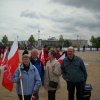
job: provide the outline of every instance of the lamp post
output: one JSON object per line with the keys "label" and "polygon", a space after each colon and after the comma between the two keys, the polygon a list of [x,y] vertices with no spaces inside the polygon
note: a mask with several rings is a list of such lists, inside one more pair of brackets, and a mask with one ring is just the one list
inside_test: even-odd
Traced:
{"label": "lamp post", "polygon": [[40,29],[39,31],[38,29],[38,41],[39,39]]}
{"label": "lamp post", "polygon": [[38,32],[38,47],[41,46],[41,40],[39,39],[40,31],[39,29]]}
{"label": "lamp post", "polygon": [[79,39],[79,35],[77,35],[77,46],[79,52],[80,50]]}

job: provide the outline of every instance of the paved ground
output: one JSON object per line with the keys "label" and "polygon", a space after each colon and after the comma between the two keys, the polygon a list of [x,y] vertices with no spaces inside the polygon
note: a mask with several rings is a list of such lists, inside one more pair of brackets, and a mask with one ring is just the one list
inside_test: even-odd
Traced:
{"label": "paved ground", "polygon": [[[85,63],[88,63],[88,66],[86,66],[88,74],[88,78],[87,83],[91,83],[93,87],[92,95],[91,100],[100,100],[100,51],[98,52],[94,52],[95,51],[91,52],[76,52],[76,56],[77,55],[83,58]],[[13,91],[11,92],[7,91],[6,89],[1,86],[1,79],[2,75],[0,78],[0,100],[18,100],[18,98],[16,94],[15,85]],[[61,78],[61,88],[59,91],[58,90],[56,94],[57,94],[56,96],[57,100],[67,100],[67,92],[66,85],[65,81]],[[40,89],[40,100],[47,100],[47,93],[42,86]]]}

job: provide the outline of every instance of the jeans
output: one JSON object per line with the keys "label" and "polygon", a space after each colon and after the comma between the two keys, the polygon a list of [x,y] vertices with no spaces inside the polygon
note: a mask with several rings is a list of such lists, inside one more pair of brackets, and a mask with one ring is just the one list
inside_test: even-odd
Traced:
{"label": "jeans", "polygon": [[68,95],[68,100],[74,100],[75,89],[76,87],[76,100],[83,100],[82,96],[83,97],[84,90],[85,82],[78,82],[74,83],[74,82],[67,81],[67,85]]}

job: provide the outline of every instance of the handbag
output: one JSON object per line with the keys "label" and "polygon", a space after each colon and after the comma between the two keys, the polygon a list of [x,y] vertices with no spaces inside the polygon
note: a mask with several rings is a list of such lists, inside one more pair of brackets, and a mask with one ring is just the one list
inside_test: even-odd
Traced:
{"label": "handbag", "polygon": [[58,86],[58,82],[52,81],[50,79],[49,69],[48,68],[48,73],[49,83],[49,87],[54,88],[56,89]]}
{"label": "handbag", "polygon": [[[90,84],[86,84],[85,83],[83,96],[84,100],[86,99],[86,100],[90,100],[92,88],[92,85]],[[88,97],[90,99],[87,99]]]}
{"label": "handbag", "polygon": [[53,88],[57,88],[58,84],[58,82],[50,81],[49,82],[49,86]]}

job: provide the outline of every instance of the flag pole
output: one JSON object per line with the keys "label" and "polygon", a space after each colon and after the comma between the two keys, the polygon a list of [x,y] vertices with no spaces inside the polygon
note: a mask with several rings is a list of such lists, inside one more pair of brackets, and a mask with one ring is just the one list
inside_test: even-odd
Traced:
{"label": "flag pole", "polygon": [[[24,100],[24,94],[23,89],[22,78],[20,80],[21,89],[22,95],[22,100]],[[22,76],[20,68],[20,64],[19,63],[19,68],[20,76]],[[18,34],[17,36],[17,42],[18,40]]]}
{"label": "flag pole", "polygon": [[[20,80],[21,89],[22,95],[22,100],[24,100],[24,94],[23,89],[22,78]],[[20,64],[19,67],[20,76],[22,76],[20,68]]]}

